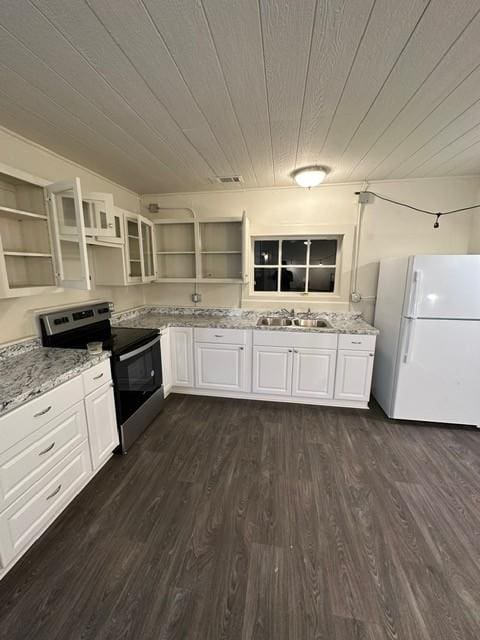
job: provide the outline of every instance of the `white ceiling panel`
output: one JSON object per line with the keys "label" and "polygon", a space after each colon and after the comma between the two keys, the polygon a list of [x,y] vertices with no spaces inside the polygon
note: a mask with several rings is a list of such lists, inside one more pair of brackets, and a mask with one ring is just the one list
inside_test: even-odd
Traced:
{"label": "white ceiling panel", "polygon": [[330,167],[329,181],[480,173],[480,6],[470,0],[329,0],[228,0],[20,0],[0,3],[0,124],[141,193],[191,191],[220,188],[214,176],[240,174],[245,187],[291,184],[290,172],[308,164],[324,164]]}

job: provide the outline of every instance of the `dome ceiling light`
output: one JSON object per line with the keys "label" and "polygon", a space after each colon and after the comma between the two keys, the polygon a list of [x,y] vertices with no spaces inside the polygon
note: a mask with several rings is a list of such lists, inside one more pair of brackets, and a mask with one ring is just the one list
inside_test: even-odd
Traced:
{"label": "dome ceiling light", "polygon": [[327,167],[315,165],[297,169],[292,172],[291,176],[298,185],[305,188],[315,187],[322,183],[329,171]]}

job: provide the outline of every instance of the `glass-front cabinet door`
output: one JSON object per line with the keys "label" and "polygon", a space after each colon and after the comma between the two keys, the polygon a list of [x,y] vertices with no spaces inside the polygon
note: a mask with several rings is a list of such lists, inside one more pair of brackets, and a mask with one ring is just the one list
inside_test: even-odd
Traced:
{"label": "glass-front cabinet door", "polygon": [[136,214],[126,214],[124,219],[125,221],[125,249],[126,255],[127,281],[131,283],[142,282],[143,278],[143,267],[139,218]]}
{"label": "glass-front cabinet door", "polygon": [[[99,193],[89,193],[82,196],[81,206],[83,221],[83,231],[86,236],[94,236],[101,235],[107,237],[111,237],[115,234],[114,221],[114,212],[113,197],[111,194]],[[78,234],[79,230],[76,217],[75,206],[75,202],[73,192],[66,191],[56,201],[59,230],[59,233],[63,236]]]}
{"label": "glass-front cabinet door", "polygon": [[151,281],[155,279],[154,253],[153,240],[153,223],[150,222],[142,218],[140,222],[141,234],[142,249],[144,276],[144,281]]}
{"label": "glass-front cabinet door", "polygon": [[114,206],[113,209],[113,220],[112,224],[113,234],[106,234],[102,231],[97,235],[96,240],[99,242],[104,242],[108,244],[124,244],[124,224],[123,217],[124,215],[122,210]]}
{"label": "glass-front cabinet door", "polygon": [[[90,221],[87,214],[89,210],[84,207],[79,177],[72,180],[52,184],[47,187],[55,249],[56,272],[58,285],[67,288],[90,290],[91,286],[87,252],[85,220]],[[75,230],[68,233],[62,233],[60,229],[65,228],[66,221],[68,223],[67,228]]]}

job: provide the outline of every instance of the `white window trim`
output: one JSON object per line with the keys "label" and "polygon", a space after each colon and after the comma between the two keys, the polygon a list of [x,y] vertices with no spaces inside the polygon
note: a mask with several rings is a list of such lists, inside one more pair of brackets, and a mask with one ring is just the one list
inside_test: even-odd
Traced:
{"label": "white window trim", "polygon": [[[252,229],[248,245],[249,255],[246,261],[248,265],[249,281],[243,288],[242,305],[246,308],[268,308],[281,302],[282,305],[303,303],[305,306],[313,304],[318,309],[346,311],[350,308],[349,299],[355,230],[354,225],[287,225],[282,228],[282,233],[270,233],[266,226],[260,224],[257,229]],[[333,292],[266,292],[254,291],[254,260],[253,241],[261,239],[304,239],[327,238],[334,237],[340,240],[337,252],[335,287]],[[299,232],[299,226],[304,228]]]}
{"label": "white window trim", "polygon": [[[293,236],[291,235],[273,236],[251,236],[251,253],[252,257],[250,269],[251,295],[257,297],[264,297],[265,294],[275,296],[291,297],[292,295],[313,297],[318,296],[322,297],[336,295],[338,294],[338,284],[339,264],[341,261],[341,256],[343,236],[338,234],[322,235],[312,235],[301,234]],[[278,287],[277,291],[254,291],[254,277],[255,269],[272,269],[276,268],[281,274],[282,264],[282,256],[283,242],[281,242],[287,240],[305,240],[309,242],[307,246],[306,263],[304,264],[286,265],[295,268],[302,268],[306,270],[305,287],[305,291],[286,292],[280,291],[281,283],[281,277],[278,278]],[[310,257],[310,242],[313,240],[337,240],[337,249],[335,263],[328,265],[312,265],[309,263]],[[310,269],[330,269],[335,268],[335,283],[333,292],[308,292],[309,276]],[[254,259],[255,255],[254,246],[257,241],[279,241],[278,263],[266,265],[255,265]]]}

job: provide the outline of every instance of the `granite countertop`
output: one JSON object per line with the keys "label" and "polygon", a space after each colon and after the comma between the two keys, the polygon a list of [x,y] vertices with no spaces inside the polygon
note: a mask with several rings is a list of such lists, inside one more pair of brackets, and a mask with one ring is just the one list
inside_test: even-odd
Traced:
{"label": "granite countertop", "polygon": [[94,356],[88,354],[87,350],[75,349],[45,348],[37,345],[31,348],[24,348],[19,344],[3,349],[0,355],[0,416],[71,379],[93,366],[110,357],[110,352],[106,351]]}
{"label": "granite countertop", "polygon": [[357,313],[312,313],[308,315],[304,313],[295,314],[295,317],[306,317],[324,320],[328,323],[328,327],[267,326],[257,326],[258,318],[262,316],[290,316],[284,312],[272,311],[254,311],[210,309],[170,308],[164,308],[147,307],[136,311],[118,314],[112,320],[112,324],[118,326],[141,328],[165,328],[170,326],[185,327],[231,329],[242,329],[320,333],[366,334],[374,335],[378,334],[378,330],[367,322]]}

